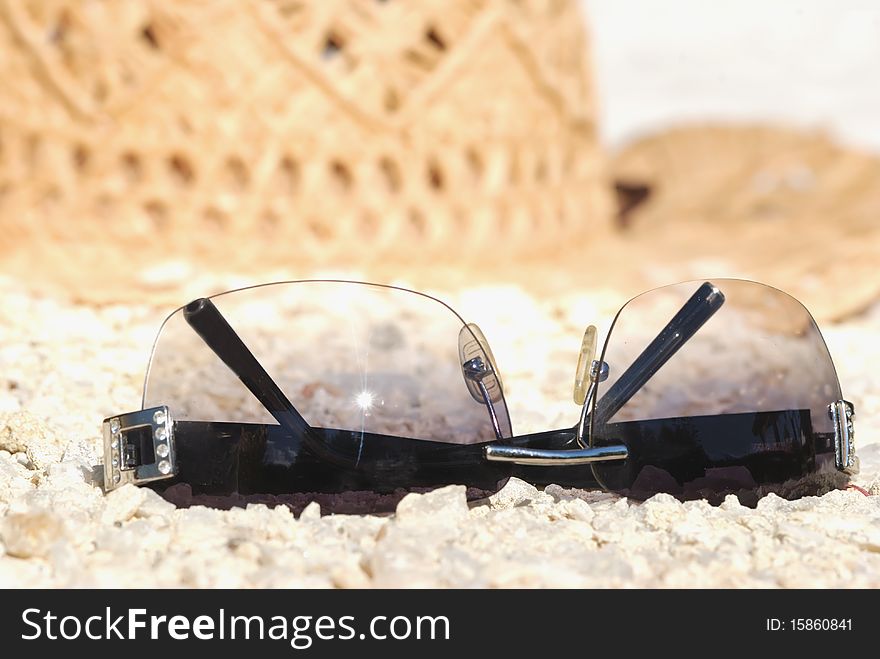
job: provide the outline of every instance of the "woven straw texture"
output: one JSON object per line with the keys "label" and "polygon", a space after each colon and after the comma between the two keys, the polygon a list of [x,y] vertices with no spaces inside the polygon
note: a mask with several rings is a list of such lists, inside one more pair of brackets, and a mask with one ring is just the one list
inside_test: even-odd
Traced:
{"label": "woven straw texture", "polygon": [[264,0],[259,2],[188,0],[0,0],[0,221],[3,261],[79,279],[85,263],[101,262],[100,277],[113,267],[115,281],[158,259],[183,257],[205,264],[279,266],[350,263],[402,256],[420,260],[483,254],[491,248],[511,253],[540,249],[606,225],[608,219],[583,23],[575,0]]}
{"label": "woven straw texture", "polygon": [[[653,266],[665,281],[717,273],[754,278],[782,288],[800,298],[819,318],[840,319],[864,309],[880,298],[880,184],[880,158],[840,146],[823,134],[762,126],[691,126],[670,130],[635,142],[615,157],[609,168],[617,180],[645,184],[652,190],[649,200],[634,212],[627,235],[631,251],[638,245],[651,245]],[[672,265],[693,264],[688,272]]]}

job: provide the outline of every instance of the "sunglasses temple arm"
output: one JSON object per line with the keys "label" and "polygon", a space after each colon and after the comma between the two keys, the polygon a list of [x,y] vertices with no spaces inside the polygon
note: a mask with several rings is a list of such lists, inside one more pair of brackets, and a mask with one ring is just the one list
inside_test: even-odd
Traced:
{"label": "sunglasses temple arm", "polygon": [[208,298],[199,298],[184,307],[183,314],[186,321],[204,342],[217,356],[239,379],[261,404],[285,430],[296,436],[307,437],[311,436],[311,427],[292,404],[213,303]]}
{"label": "sunglasses temple arm", "polygon": [[678,352],[721,307],[725,301],[724,295],[716,286],[709,282],[704,282],[699,288],[631,365],[605,393],[596,404],[593,419],[607,420],[613,417],[654,375],[664,364]]}

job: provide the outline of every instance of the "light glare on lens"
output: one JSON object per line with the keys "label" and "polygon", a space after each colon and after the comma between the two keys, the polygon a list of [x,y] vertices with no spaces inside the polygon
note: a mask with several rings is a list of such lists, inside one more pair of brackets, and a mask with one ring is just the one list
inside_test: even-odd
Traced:
{"label": "light glare on lens", "polygon": [[371,391],[364,390],[356,395],[355,400],[356,405],[363,410],[367,411],[373,407],[374,401],[374,395]]}

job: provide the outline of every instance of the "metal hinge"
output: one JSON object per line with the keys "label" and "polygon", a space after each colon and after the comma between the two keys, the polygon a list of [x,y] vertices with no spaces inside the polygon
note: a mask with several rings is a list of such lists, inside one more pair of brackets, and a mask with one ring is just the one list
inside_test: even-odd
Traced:
{"label": "metal hinge", "polygon": [[859,470],[859,461],[855,451],[853,419],[855,415],[853,403],[840,399],[829,405],[829,414],[834,426],[835,463],[838,470],[855,475]]}
{"label": "metal hinge", "polygon": [[106,418],[103,423],[104,463],[104,475],[105,491],[111,491],[127,483],[138,484],[174,477],[178,473],[173,433],[173,422],[167,406],[161,406]]}

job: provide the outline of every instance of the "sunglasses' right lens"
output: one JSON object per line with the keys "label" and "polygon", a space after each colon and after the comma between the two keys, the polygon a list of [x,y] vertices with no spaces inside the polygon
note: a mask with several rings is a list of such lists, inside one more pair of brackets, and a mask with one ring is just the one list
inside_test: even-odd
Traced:
{"label": "sunglasses' right lens", "polygon": [[602,358],[610,368],[608,380],[600,384],[592,411],[592,445],[625,443],[630,457],[624,462],[593,465],[596,478],[607,488],[641,499],[663,491],[684,498],[720,498],[734,492],[747,501],[769,491],[796,497],[839,485],[842,475],[835,469],[834,428],[827,412],[830,404],[841,398],[836,372],[823,339],[810,313],[794,298],[769,286],[741,280],[714,280],[710,283],[690,282],[653,290],[633,299],[619,311],[605,345]]}

